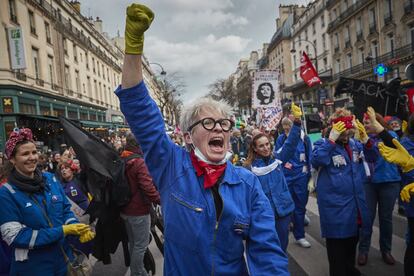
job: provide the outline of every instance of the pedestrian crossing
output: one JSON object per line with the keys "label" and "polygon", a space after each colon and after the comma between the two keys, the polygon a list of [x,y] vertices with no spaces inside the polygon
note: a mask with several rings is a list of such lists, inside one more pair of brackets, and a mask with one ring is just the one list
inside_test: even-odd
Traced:
{"label": "pedestrian crossing", "polygon": [[[288,250],[289,262],[289,270],[292,276],[329,276],[329,268],[324,238],[323,240],[320,235],[319,213],[316,198],[310,195],[307,207],[307,214],[311,221],[310,225],[305,227],[306,239],[312,244],[311,248],[303,248],[297,245],[292,234],[290,233]],[[394,266],[386,265],[382,260],[379,244],[379,233],[378,222],[375,223],[371,242],[371,246],[367,265],[361,267],[357,266],[365,276],[395,276],[404,275],[403,270],[403,262],[405,247],[406,219],[395,212],[393,218],[394,231],[392,249],[392,254],[397,262]],[[113,256],[113,264],[104,267],[101,263],[97,263],[94,270],[93,275],[120,276],[130,276],[129,270],[124,266],[123,261],[122,249],[120,248],[115,255],[120,256]],[[163,275],[163,260],[161,254],[153,241],[150,245],[150,249],[154,256],[156,263],[157,275]]]}

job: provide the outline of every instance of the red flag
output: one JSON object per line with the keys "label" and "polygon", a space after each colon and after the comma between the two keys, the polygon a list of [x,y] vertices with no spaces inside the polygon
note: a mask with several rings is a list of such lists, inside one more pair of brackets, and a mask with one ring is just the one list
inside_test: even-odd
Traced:
{"label": "red flag", "polygon": [[301,77],[308,86],[311,87],[315,85],[316,84],[322,84],[322,83],[314,67],[309,58],[305,52],[303,52],[303,55],[301,59],[300,74]]}

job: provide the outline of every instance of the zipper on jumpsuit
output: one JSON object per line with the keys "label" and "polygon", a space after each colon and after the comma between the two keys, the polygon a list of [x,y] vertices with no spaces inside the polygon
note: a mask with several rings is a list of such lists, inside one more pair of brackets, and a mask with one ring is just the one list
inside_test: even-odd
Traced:
{"label": "zipper on jumpsuit", "polygon": [[[216,244],[215,246],[216,241],[216,237],[219,225],[219,224],[222,214],[224,207],[224,202],[221,196],[220,191],[220,185],[217,190],[218,192],[219,197],[222,203],[222,209],[216,221],[215,226],[213,240],[213,249],[215,254]],[[212,264],[212,271],[211,275],[213,276],[214,274],[214,255],[213,253]],[[213,203],[214,201],[214,196],[212,191],[210,188],[210,192],[213,198]]]}

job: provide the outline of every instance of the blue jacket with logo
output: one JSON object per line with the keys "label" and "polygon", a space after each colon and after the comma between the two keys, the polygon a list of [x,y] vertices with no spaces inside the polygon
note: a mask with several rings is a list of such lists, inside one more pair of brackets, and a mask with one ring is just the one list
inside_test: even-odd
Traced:
{"label": "blue jacket with logo", "polygon": [[[305,135],[303,140],[300,138],[297,146],[295,150],[293,148],[294,154],[290,159],[286,161],[292,165],[291,169],[284,167],[283,170],[286,180],[289,183],[297,179],[305,176],[310,177],[311,165],[312,144],[309,137]],[[287,140],[285,132],[278,137],[275,147],[278,151],[284,144]],[[304,166],[308,167],[304,172]],[[304,157],[301,161],[301,155]]]}
{"label": "blue jacket with logo", "polygon": [[288,275],[287,258],[280,246],[274,225],[274,216],[269,202],[262,190],[259,180],[250,172],[243,168],[234,166],[228,162],[219,190],[223,203],[223,210],[217,222],[214,200],[211,189],[203,189],[203,176],[197,177],[188,152],[173,143],[165,132],[163,119],[156,104],[149,95],[145,84],[142,82],[136,86],[123,90],[119,87],[116,92],[120,100],[121,108],[144,153],[146,163],[160,192],[165,230],[164,260],[164,275],[248,275],[247,268],[244,256],[243,240],[246,240],[246,258],[251,275]]}
{"label": "blue jacket with logo", "polygon": [[313,167],[319,171],[316,184],[316,188],[322,236],[326,238],[346,238],[358,235],[358,228],[357,219],[359,214],[363,224],[368,222],[367,210],[364,187],[364,184],[367,179],[362,156],[369,160],[375,159],[375,154],[372,150],[362,146],[362,144],[350,138],[349,145],[353,155],[351,159],[344,146],[333,143],[326,139],[322,139],[315,142],[311,160]]}
{"label": "blue jacket with logo", "polygon": [[[406,136],[408,137],[404,137],[401,139],[401,143],[408,152],[413,156],[414,156],[414,137],[412,136]],[[405,212],[407,217],[414,217],[414,197],[411,197],[411,199],[409,203],[404,203],[405,207]],[[402,179],[404,186],[414,182],[414,170],[404,173],[402,173]]]}
{"label": "blue jacket with logo", "polygon": [[[397,165],[389,163],[390,162],[385,161],[383,157],[379,153],[378,149],[377,144],[382,141],[381,139],[376,136],[370,136],[371,141],[375,144],[373,149],[377,152],[377,157],[374,161],[369,164],[373,165],[373,173],[370,182],[374,183],[397,182],[401,181],[401,177]],[[394,131],[389,131],[389,134],[398,140],[398,136]]]}
{"label": "blue jacket with logo", "polygon": [[4,241],[12,248],[13,256],[10,275],[65,275],[66,271],[66,264],[61,249],[61,245],[69,257],[72,257],[69,247],[64,237],[62,225],[67,224],[76,223],[77,221],[70,209],[71,207],[60,184],[52,174],[48,173],[43,173],[45,184],[45,191],[42,193],[35,193],[33,196],[46,212],[53,226],[50,226],[41,209],[27,193],[20,190],[12,183],[6,183],[0,189],[0,200],[1,204],[0,213],[0,220],[1,234]]}
{"label": "blue jacket with logo", "polygon": [[[300,139],[300,134],[301,130],[299,126],[293,125],[290,133],[281,151],[275,151],[271,157],[266,159],[262,158],[258,158],[253,161],[251,167],[258,168],[270,167],[273,162],[279,162],[276,168],[264,174],[256,174],[260,181],[263,190],[270,202],[274,211],[276,217],[283,217],[290,214],[295,208],[283,171],[282,167],[285,162],[291,158]],[[254,168],[252,173],[255,173]]]}

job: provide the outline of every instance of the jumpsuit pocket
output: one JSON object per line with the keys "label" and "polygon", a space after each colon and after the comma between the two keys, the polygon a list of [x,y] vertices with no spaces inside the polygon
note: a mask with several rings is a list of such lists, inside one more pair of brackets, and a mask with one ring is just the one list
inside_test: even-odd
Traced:
{"label": "jumpsuit pocket", "polygon": [[205,226],[206,217],[205,210],[205,206],[194,201],[186,199],[183,195],[176,193],[171,193],[168,203],[169,207],[164,209],[168,210],[164,217],[166,235],[165,234],[165,239],[169,241],[176,246],[194,252],[199,252],[200,244],[200,232]]}
{"label": "jumpsuit pocket", "polygon": [[231,262],[238,259],[242,258],[244,250],[244,246],[243,241],[248,239],[250,230],[249,218],[236,217],[232,223],[226,224],[222,223],[219,227],[216,234],[216,238],[215,244],[218,250],[218,254],[226,261]]}

